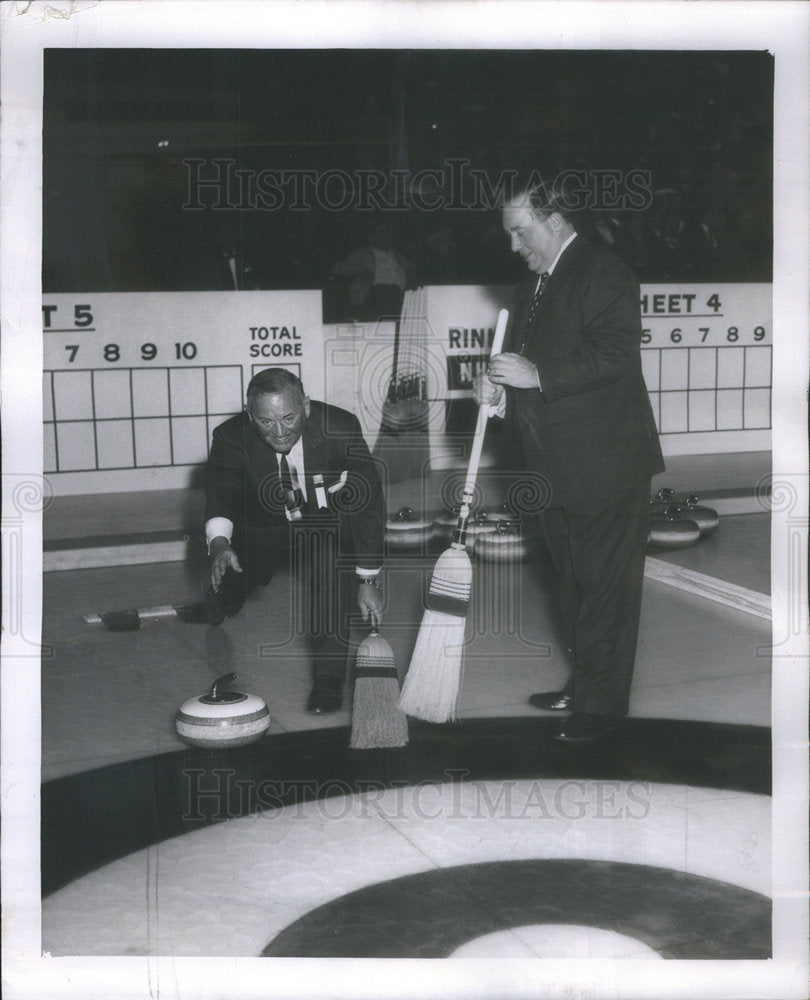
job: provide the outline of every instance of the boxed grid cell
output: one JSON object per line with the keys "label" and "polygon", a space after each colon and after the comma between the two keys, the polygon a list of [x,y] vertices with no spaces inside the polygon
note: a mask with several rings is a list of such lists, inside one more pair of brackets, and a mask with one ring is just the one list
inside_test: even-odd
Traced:
{"label": "boxed grid cell", "polygon": [[169,421],[168,418],[141,418],[133,421],[135,437],[135,467],[162,466],[172,465]]}
{"label": "boxed grid cell", "polygon": [[62,421],[56,425],[56,448],[58,472],[96,470],[96,459],[94,425],[92,421]]}
{"label": "boxed grid cell", "polygon": [[43,374],[43,419],[46,421],[54,421],[53,396],[53,372],[45,371]]}
{"label": "boxed grid cell", "polygon": [[239,412],[242,408],[241,366],[208,366],[206,372],[207,413],[212,414],[233,414]]}
{"label": "boxed grid cell", "polygon": [[201,415],[206,413],[205,374],[203,368],[181,368],[170,370],[170,397],[171,413],[181,415]]}
{"label": "boxed grid cell", "polygon": [[770,427],[771,421],[771,388],[744,389],[743,408],[744,421],[743,425],[744,429],[766,429]]}
{"label": "boxed grid cell", "polygon": [[718,388],[727,389],[736,389],[743,387],[744,369],[744,350],[737,348],[718,348],[717,383]]}
{"label": "boxed grid cell", "polygon": [[132,414],[132,401],[130,383],[130,369],[109,370],[104,369],[93,371],[93,386],[95,405],[96,419],[129,418]]}
{"label": "boxed grid cell", "polygon": [[671,390],[684,389],[688,388],[689,364],[689,349],[662,349],[661,372],[661,390]]}
{"label": "boxed grid cell", "polygon": [[43,472],[48,473],[57,472],[56,445],[56,429],[54,423],[45,423],[43,430]]}
{"label": "boxed grid cell", "polygon": [[717,350],[710,348],[696,348],[690,349],[689,364],[689,388],[699,390],[714,389],[716,385],[717,373]]}
{"label": "boxed grid cell", "polygon": [[54,409],[55,419],[60,421],[71,420],[93,420],[93,401],[91,375],[91,371],[55,371],[53,375],[54,399]]}
{"label": "boxed grid cell", "polygon": [[687,391],[681,391],[661,393],[661,408],[659,429],[661,433],[682,433],[688,431]]}
{"label": "boxed grid cell", "polygon": [[771,386],[771,346],[762,346],[758,347],[745,347],[745,387],[762,388]]}
{"label": "boxed grid cell", "polygon": [[98,463],[100,469],[125,468],[134,468],[134,452],[132,420],[115,420],[97,422]]}
{"label": "boxed grid cell", "polygon": [[654,349],[641,350],[642,372],[647,388],[649,392],[656,392],[660,387],[660,361],[661,351]]}
{"label": "boxed grid cell", "polygon": [[718,389],[717,394],[717,430],[737,430],[743,427],[743,393],[742,389]]}
{"label": "boxed grid cell", "polygon": [[200,464],[205,462],[207,458],[207,438],[206,419],[204,415],[195,417],[173,417],[171,421],[171,436],[172,442],[173,464],[177,465]]}
{"label": "boxed grid cell", "polygon": [[715,429],[715,402],[716,394],[713,389],[707,390],[690,390],[688,403],[689,425],[689,432],[710,431]]}
{"label": "boxed grid cell", "polygon": [[133,416],[137,417],[158,416],[165,416],[169,414],[168,386],[168,371],[164,368],[151,370],[147,369],[132,369],[132,396]]}

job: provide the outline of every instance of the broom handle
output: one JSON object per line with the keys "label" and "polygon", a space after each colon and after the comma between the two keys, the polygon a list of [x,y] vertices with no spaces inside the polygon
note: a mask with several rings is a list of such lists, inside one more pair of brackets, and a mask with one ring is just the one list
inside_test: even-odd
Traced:
{"label": "broom handle", "polygon": [[[462,500],[462,505],[459,522],[466,521],[469,516],[482,451],[485,432],[491,409],[490,404],[480,404],[479,409]],[[501,352],[509,314],[505,308],[499,312],[490,353],[491,357]]]}

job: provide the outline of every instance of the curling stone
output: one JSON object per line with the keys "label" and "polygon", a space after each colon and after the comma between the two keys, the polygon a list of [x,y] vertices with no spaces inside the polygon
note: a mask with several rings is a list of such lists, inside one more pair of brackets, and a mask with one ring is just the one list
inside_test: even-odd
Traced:
{"label": "curling stone", "polygon": [[437,541],[445,543],[449,543],[452,539],[453,534],[456,528],[460,511],[460,507],[456,506],[449,512],[439,515],[432,523],[431,529],[432,537]]}
{"label": "curling stone", "polygon": [[431,534],[431,523],[417,517],[412,508],[408,507],[401,507],[394,516],[386,522],[385,535],[388,548],[392,550],[408,550],[420,547],[426,543]]}
{"label": "curling stone", "polygon": [[702,538],[713,532],[719,523],[719,516],[716,510],[707,506],[700,504],[698,495],[692,494],[678,494],[670,488],[661,488],[653,502],[663,505],[676,504],[681,507],[686,518],[694,521],[698,526]]}
{"label": "curling stone", "polygon": [[482,511],[474,517],[468,520],[466,531],[466,543],[469,551],[475,550],[479,542],[485,537],[495,532],[499,522],[490,518],[486,511]]}
{"label": "curling stone", "polygon": [[702,538],[712,533],[719,524],[719,516],[716,510],[699,503],[699,497],[693,494],[689,494],[686,498],[685,516],[697,523]]}
{"label": "curling stone", "polygon": [[259,696],[235,691],[220,690],[234,681],[236,675],[232,673],[217,678],[208,693],[185,702],[177,712],[175,724],[179,736],[190,745],[211,748],[227,748],[241,746],[259,739],[269,727],[270,720],[268,707]]}
{"label": "curling stone", "polygon": [[661,510],[654,511],[650,518],[647,544],[651,547],[663,549],[673,549],[687,546],[696,543],[700,538],[700,531],[696,523],[689,518],[684,517],[682,505],[674,504],[669,504]]}
{"label": "curling stone", "polygon": [[482,560],[494,562],[512,562],[522,560],[528,554],[528,546],[526,542],[521,536],[519,523],[502,520],[497,522],[495,530],[481,536],[476,540],[475,551],[476,556]]}
{"label": "curling stone", "polygon": [[[475,548],[478,539],[483,535],[495,531],[496,523],[489,520],[487,513],[483,512],[468,518],[465,530],[465,545],[468,552],[472,552]],[[455,508],[453,512],[441,515],[433,521],[432,529],[434,538],[440,541],[448,543],[452,541],[457,525],[459,516],[459,508]]]}

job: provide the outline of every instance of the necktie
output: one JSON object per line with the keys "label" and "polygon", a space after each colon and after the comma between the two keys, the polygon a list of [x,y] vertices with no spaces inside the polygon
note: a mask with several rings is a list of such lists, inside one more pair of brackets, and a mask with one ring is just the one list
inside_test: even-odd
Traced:
{"label": "necktie", "polygon": [[300,492],[294,485],[295,481],[293,475],[290,465],[285,454],[281,454],[279,466],[279,471],[280,479],[284,493],[288,520],[296,520],[302,517],[301,509],[302,499]]}
{"label": "necktie", "polygon": [[538,285],[535,292],[531,303],[523,337],[519,354],[524,355],[531,327],[534,319],[541,295],[549,277],[549,272],[543,272],[540,276]]}

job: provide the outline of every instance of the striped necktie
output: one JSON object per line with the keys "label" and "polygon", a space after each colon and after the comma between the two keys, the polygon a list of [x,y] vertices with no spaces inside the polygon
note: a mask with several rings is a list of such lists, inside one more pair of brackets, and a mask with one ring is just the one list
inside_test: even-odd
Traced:
{"label": "striped necktie", "polygon": [[519,354],[524,355],[530,331],[543,290],[549,277],[549,272],[543,272],[539,278],[539,282],[536,289],[531,303]]}
{"label": "striped necktie", "polygon": [[301,508],[303,501],[303,496],[300,490],[296,488],[297,475],[295,479],[286,455],[282,453],[279,464],[279,475],[284,493],[287,516],[289,520],[296,520],[302,517]]}

